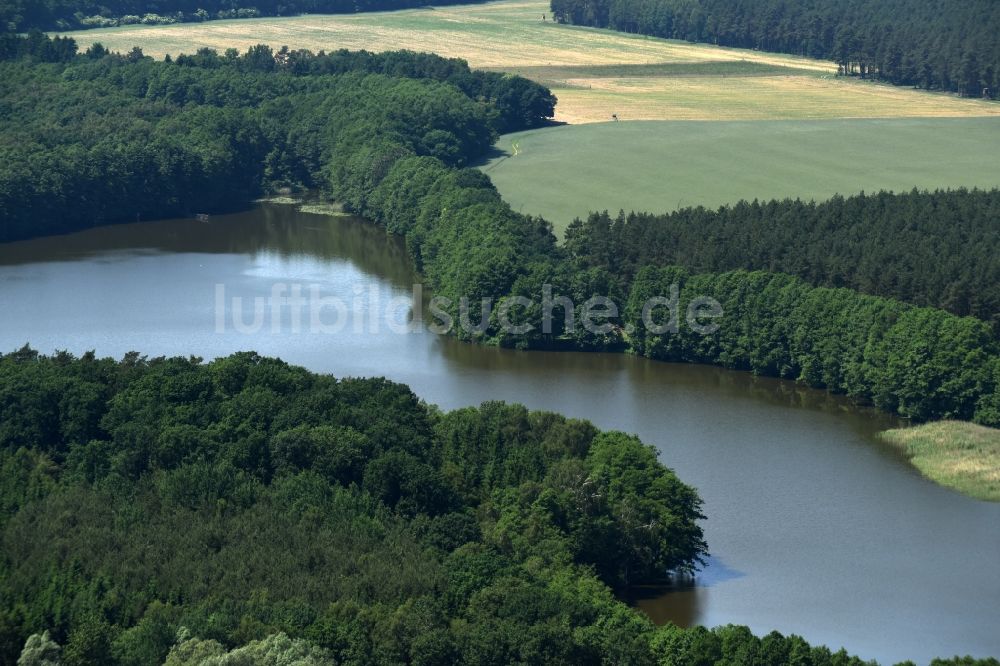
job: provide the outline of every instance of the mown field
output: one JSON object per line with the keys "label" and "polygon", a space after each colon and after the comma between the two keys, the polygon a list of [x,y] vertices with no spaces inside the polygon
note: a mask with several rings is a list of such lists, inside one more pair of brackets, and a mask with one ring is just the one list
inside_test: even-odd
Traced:
{"label": "mown field", "polygon": [[822,200],[838,193],[848,195],[864,191],[1000,186],[1000,119],[927,119],[722,122],[616,122],[547,128],[503,136],[498,147],[504,152],[484,166],[505,199],[522,212],[542,215],[551,220],[560,234],[574,217],[586,215],[590,210],[640,210],[664,212],[695,204],[713,207],[742,200],[794,197]]}
{"label": "mown field", "polygon": [[325,16],[319,15],[156,26],[134,26],[70,33],[84,46],[97,41],[114,50],[124,51],[139,45],[147,54],[159,57],[210,47],[220,51],[233,47],[243,50],[257,43],[321,50],[344,48],[373,50],[410,49],[466,59],[472,66],[519,73],[549,85],[560,99],[556,119],[572,123],[603,122],[615,114],[624,120],[725,120],[971,116],[1000,115],[1000,105],[839,78],[834,63],[782,55],[665,40],[552,23],[547,0],[502,0],[496,3],[352,15]]}

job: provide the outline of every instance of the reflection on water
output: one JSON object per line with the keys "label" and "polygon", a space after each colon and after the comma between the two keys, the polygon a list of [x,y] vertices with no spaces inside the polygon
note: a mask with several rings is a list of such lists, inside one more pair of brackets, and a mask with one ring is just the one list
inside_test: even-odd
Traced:
{"label": "reflection on water", "polygon": [[706,602],[704,589],[691,581],[677,583],[671,586],[634,589],[627,599],[629,603],[643,612],[657,625],[671,623],[681,627],[688,627],[703,623],[703,606]]}
{"label": "reflection on water", "polygon": [[630,590],[626,601],[643,612],[658,626],[669,622],[681,627],[688,627],[704,623],[704,607],[708,600],[707,588],[724,582],[741,578],[746,574],[729,567],[717,557],[708,556],[706,560],[704,569],[693,576],[679,576],[668,584],[659,586],[642,586]]}
{"label": "reflection on water", "polygon": [[[725,394],[778,406],[816,410],[836,414],[865,415],[873,433],[899,424],[899,420],[877,410],[858,406],[847,398],[812,389],[787,381],[753,375],[746,372],[734,372],[719,367],[660,362],[627,354],[611,353],[584,353],[589,372],[597,376],[611,372],[627,372],[630,378],[645,385],[696,386]],[[527,352],[466,344],[450,338],[443,338],[440,342],[441,353],[450,361],[457,365],[483,372],[508,371],[525,372],[541,363],[556,373],[579,364],[581,354],[572,352]]]}
{"label": "reflection on water", "polygon": [[738,579],[746,574],[728,566],[721,559],[709,556],[707,559],[705,569],[694,578],[691,582],[703,587],[710,587],[728,581]]}
{"label": "reflection on water", "polygon": [[151,256],[161,253],[180,253],[270,255],[282,259],[301,257],[332,261],[349,259],[360,270],[401,287],[408,287],[416,277],[403,240],[357,218],[303,213],[288,205],[265,205],[248,212],[211,217],[207,220],[183,219],[100,227],[80,233],[0,245],[0,266],[57,261],[77,261],[90,258],[98,264],[124,261],[134,257]]}
{"label": "reflection on water", "polygon": [[598,427],[634,433],[659,450],[661,459],[704,498],[705,533],[713,558],[691,585],[665,591],[645,590],[636,604],[656,620],[687,624],[746,624],[759,634],[776,629],[887,662],[956,654],[1000,655],[996,610],[1000,600],[1000,505],[974,501],[924,480],[900,455],[876,442],[875,433],[896,423],[892,418],[795,384],[709,367],[660,363],[621,354],[519,352],[468,345],[421,330],[408,334],[355,332],[351,325],[331,335],[264,328],[252,334],[215,330],[215,288],[222,283],[228,294],[245,299],[266,298],[275,282],[316,284],[324,296],[351,300],[358,289],[378,295],[382,303],[409,296],[413,273],[403,243],[364,221],[298,213],[291,207],[269,205],[238,215],[101,228],[74,235],[0,245],[0,351],[31,343],[45,353],[60,349],[119,357],[133,349],[149,355],[194,355],[211,358],[249,349],[337,376],[383,376],[410,385],[421,398],[447,409],[498,399],[592,420]]}

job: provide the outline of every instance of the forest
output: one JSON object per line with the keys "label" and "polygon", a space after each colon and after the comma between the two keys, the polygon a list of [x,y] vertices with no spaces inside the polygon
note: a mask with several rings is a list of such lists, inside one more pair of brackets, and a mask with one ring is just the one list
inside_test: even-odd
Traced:
{"label": "forest", "polygon": [[785,272],[816,286],[841,287],[922,306],[939,308],[960,316],[970,315],[988,322],[1000,333],[1000,237],[996,232],[996,220],[1000,218],[1000,191],[956,191],[862,194],[848,197],[836,196],[820,203],[795,200],[741,202],[714,210],[687,208],[668,214],[622,213],[613,218],[606,213],[593,213],[585,220],[576,219],[566,233],[566,243],[583,267],[605,269],[629,281],[646,264],[678,265],[695,272],[719,272],[739,269]]}
{"label": "forest", "polygon": [[258,46],[243,54],[203,51],[168,62],[155,62],[137,50],[125,55],[109,54],[97,44],[78,56],[74,41],[37,34],[0,37],[0,220],[0,241],[72,231],[95,225],[233,210],[268,192],[314,188],[326,182],[325,170],[331,162],[347,163],[357,151],[372,150],[377,143],[394,146],[392,150],[433,156],[450,165],[462,165],[488,151],[498,133],[537,125],[552,115],[555,100],[547,89],[520,77],[473,71],[462,61],[405,52],[379,54],[338,52],[317,54]]}
{"label": "forest", "polygon": [[551,0],[552,11],[557,20],[572,24],[606,28],[658,37],[791,54],[835,61],[843,74],[934,90],[954,92],[964,96],[997,98],[1000,86],[1000,6],[991,0],[972,0],[960,3],[943,3],[932,0],[846,0],[838,3],[825,0],[739,0]]}
{"label": "forest", "polygon": [[[394,10],[425,6],[429,4],[426,0],[249,0],[245,3],[234,0],[0,0],[0,32],[25,32],[32,29],[49,30],[70,30],[138,24],[152,25],[182,22],[196,22],[217,19],[252,18],[262,16],[285,16],[310,13],[335,14]],[[435,0],[434,5],[465,4],[484,0]]]}
{"label": "forest", "polygon": [[498,402],[444,413],[420,401],[407,387],[380,379],[334,379],[247,352],[203,364],[200,359],[125,357],[119,361],[63,354],[47,357],[26,348],[0,358],[0,661],[13,664],[20,653],[61,658],[64,664],[244,663],[255,651],[296,655],[306,663],[483,664],[711,663],[736,654],[755,654],[771,664],[793,655],[804,664],[853,666],[861,661],[776,633],[759,640],[743,627],[681,630],[671,626],[659,628],[615,598],[613,591],[694,569],[705,555],[699,496],[657,460],[656,450],[625,434],[599,431],[588,423]]}

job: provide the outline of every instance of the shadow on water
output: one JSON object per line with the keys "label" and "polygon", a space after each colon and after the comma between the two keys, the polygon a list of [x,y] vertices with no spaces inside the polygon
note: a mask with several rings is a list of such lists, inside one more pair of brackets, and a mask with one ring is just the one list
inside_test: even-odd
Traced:
{"label": "shadow on water", "polygon": [[715,557],[710,556],[706,558],[706,563],[704,569],[697,574],[691,579],[694,585],[701,587],[711,587],[726,582],[744,577],[744,573],[728,566],[721,560]]}

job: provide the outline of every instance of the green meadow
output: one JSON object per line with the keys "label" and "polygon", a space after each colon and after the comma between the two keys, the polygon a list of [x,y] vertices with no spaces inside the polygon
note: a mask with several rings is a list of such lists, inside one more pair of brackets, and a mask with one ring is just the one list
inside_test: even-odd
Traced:
{"label": "green meadow", "polygon": [[880,434],[882,440],[901,450],[924,475],[936,482],[976,498],[991,501],[1000,501],[1000,430],[959,421],[943,421],[910,428],[890,430]]}
{"label": "green meadow", "polygon": [[518,211],[546,216],[561,234],[572,219],[594,210],[664,212],[690,206],[716,207],[744,199],[797,198],[822,200],[837,194],[850,195],[865,191],[1000,186],[1000,119],[991,118],[939,119],[877,119],[786,121],[658,121],[614,122],[545,128],[500,137],[499,154],[483,166],[507,201]]}

